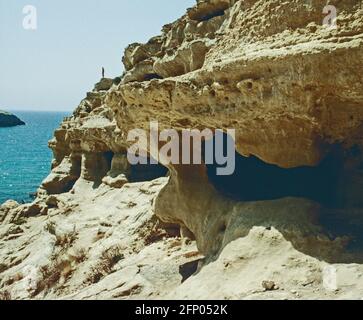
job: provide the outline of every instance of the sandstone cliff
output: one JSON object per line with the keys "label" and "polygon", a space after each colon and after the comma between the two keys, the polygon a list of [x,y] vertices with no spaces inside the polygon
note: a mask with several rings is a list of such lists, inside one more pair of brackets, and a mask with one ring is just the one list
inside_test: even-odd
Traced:
{"label": "sandstone cliff", "polygon": [[[361,233],[363,222],[363,139],[363,6],[360,0],[329,1],[338,8],[337,29],[323,25],[325,1],[231,0],[200,1],[181,18],[163,27],[162,34],[151,39],[145,44],[135,43],[126,48],[123,60],[126,74],[116,79],[102,79],[78,106],[72,117],[65,119],[49,144],[55,154],[51,173],[43,182],[34,203],[25,205],[7,201],[0,209],[0,287],[4,298],[155,298],[288,299],[311,298],[362,298],[363,240]],[[126,159],[128,131],[137,128],[148,130],[151,120],[158,120],[160,128],[173,128],[180,132],[183,128],[236,129],[236,172],[231,176],[215,176],[215,165],[171,165],[161,158],[158,165],[130,166]],[[332,272],[337,286],[327,282]],[[147,149],[149,157],[158,158],[151,149]]]}

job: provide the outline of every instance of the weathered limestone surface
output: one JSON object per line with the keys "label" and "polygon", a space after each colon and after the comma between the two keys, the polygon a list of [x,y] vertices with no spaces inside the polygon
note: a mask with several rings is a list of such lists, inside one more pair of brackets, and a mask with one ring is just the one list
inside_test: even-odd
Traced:
{"label": "weathered limestone surface", "polygon": [[[54,153],[53,170],[40,186],[35,203],[22,205],[7,201],[0,210],[0,287],[3,297],[22,298],[74,298],[78,299],[135,298],[238,299],[361,298],[362,255],[363,189],[363,2],[358,0],[329,1],[338,8],[337,30],[323,25],[325,1],[233,0],[200,1],[181,18],[163,27],[162,34],[151,39],[145,44],[134,43],[127,47],[123,59],[126,74],[113,80],[103,78],[78,106],[73,115],[64,121],[49,144]],[[276,199],[241,200],[228,197],[215,186],[206,165],[172,165],[159,161],[169,169],[169,177],[141,183],[129,183],[133,173],[126,159],[128,131],[137,128],[148,130],[151,120],[158,120],[160,129],[236,129],[236,153],[245,157],[255,157],[262,161],[256,168],[256,180],[262,166],[274,165],[280,169],[318,167],[331,156],[339,163],[333,184],[335,205],[330,206],[309,197],[290,196],[288,191],[300,180],[287,180],[286,194]],[[340,279],[338,292],[327,288],[324,283],[325,267],[335,267]],[[253,184],[242,176],[235,188]],[[260,181],[273,189],[277,183],[267,178]],[[34,272],[26,276],[28,267]],[[148,149],[149,156],[157,156]],[[46,244],[43,251],[36,250]]]}
{"label": "weathered limestone surface", "polygon": [[[345,164],[351,172],[359,173],[360,155],[354,167],[347,162],[352,148],[361,149],[363,111],[362,106],[363,79],[361,73],[356,70],[362,70],[362,12],[361,1],[342,1],[330,3],[339,7],[338,28],[333,30],[322,25],[324,1],[305,3],[294,1],[282,3],[278,1],[211,1],[201,2],[178,21],[165,27],[163,35],[158,40],[159,52],[147,56],[148,61],[154,60],[154,73],[164,78],[147,81],[126,81],[111,89],[106,100],[114,112],[122,136],[134,127],[148,129],[150,119],[157,119],[161,128],[188,128],[236,129],[236,146],[239,153],[245,156],[254,155],[266,162],[285,168],[317,165],[338,145],[344,150]],[[223,240],[218,241],[217,230],[221,228],[221,239],[232,230],[243,228],[238,222],[229,223],[231,211],[243,215],[244,205],[227,200],[216,192],[208,180],[204,165],[188,167],[180,166],[169,167],[172,177],[156,201],[156,213],[165,221],[182,223],[195,233],[200,250],[206,254],[217,251]],[[197,68],[187,67],[183,61],[194,62],[186,48],[192,48],[196,40],[208,44],[206,54],[195,55],[199,60]],[[139,54],[128,74],[132,74],[144,60]],[[137,47],[148,52],[150,44]],[[350,188],[343,181],[341,189]]]}

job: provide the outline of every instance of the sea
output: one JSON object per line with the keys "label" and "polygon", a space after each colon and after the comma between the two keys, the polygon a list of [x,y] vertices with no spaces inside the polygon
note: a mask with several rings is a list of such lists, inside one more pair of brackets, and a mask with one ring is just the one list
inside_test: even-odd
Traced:
{"label": "sea", "polygon": [[22,203],[32,202],[32,194],[34,194],[42,181],[49,173],[51,169],[52,153],[48,146],[48,142],[53,136],[54,131],[69,113],[63,112],[42,112],[20,111],[10,111],[26,123],[27,125],[8,128],[0,128],[0,205],[7,200],[12,199]]}

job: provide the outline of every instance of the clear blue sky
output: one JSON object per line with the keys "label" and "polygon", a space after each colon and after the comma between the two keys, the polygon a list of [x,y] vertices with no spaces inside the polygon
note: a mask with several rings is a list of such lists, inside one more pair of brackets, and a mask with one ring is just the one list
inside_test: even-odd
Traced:
{"label": "clear blue sky", "polygon": [[[104,66],[108,77],[115,77],[121,74],[123,70],[121,60],[124,48],[131,42],[145,42],[151,37],[159,34],[162,26],[173,21],[185,13],[186,9],[194,4],[196,0],[26,0],[0,0],[0,109],[17,110],[73,110],[101,76],[101,67]],[[37,7],[38,29],[33,31],[23,29],[23,20],[25,16],[22,11],[25,4]]]}

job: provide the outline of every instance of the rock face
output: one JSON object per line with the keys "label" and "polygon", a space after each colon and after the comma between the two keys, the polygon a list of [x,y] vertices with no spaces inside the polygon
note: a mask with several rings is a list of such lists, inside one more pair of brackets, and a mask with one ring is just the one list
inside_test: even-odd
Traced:
{"label": "rock face", "polygon": [[24,125],[26,124],[22,121],[16,116],[8,112],[0,110],[0,127],[11,127],[20,125]]}
{"label": "rock face", "polygon": [[[123,60],[126,73],[117,79],[102,79],[78,106],[72,117],[65,119],[49,144],[54,153],[53,170],[39,188],[37,198],[30,206],[7,202],[0,208],[0,262],[0,286],[3,297],[22,298],[72,298],[76,299],[135,298],[238,299],[361,298],[363,287],[361,282],[363,255],[363,186],[363,77],[363,13],[362,2],[357,0],[330,1],[338,8],[337,29],[323,24],[325,1],[231,0],[200,1],[181,18],[163,27],[162,34],[151,39],[145,44],[134,43],[126,48]],[[136,128],[149,132],[151,120],[158,121],[160,130],[172,128],[179,133],[184,129],[236,130],[236,171],[230,176],[222,177],[215,174],[216,164],[177,165],[169,163],[148,146],[144,150],[149,158],[158,159],[159,165],[129,165],[126,155],[131,143],[127,138],[129,131]],[[203,152],[200,147],[192,150],[192,156]],[[46,243],[47,247],[41,251],[36,249]]]}

